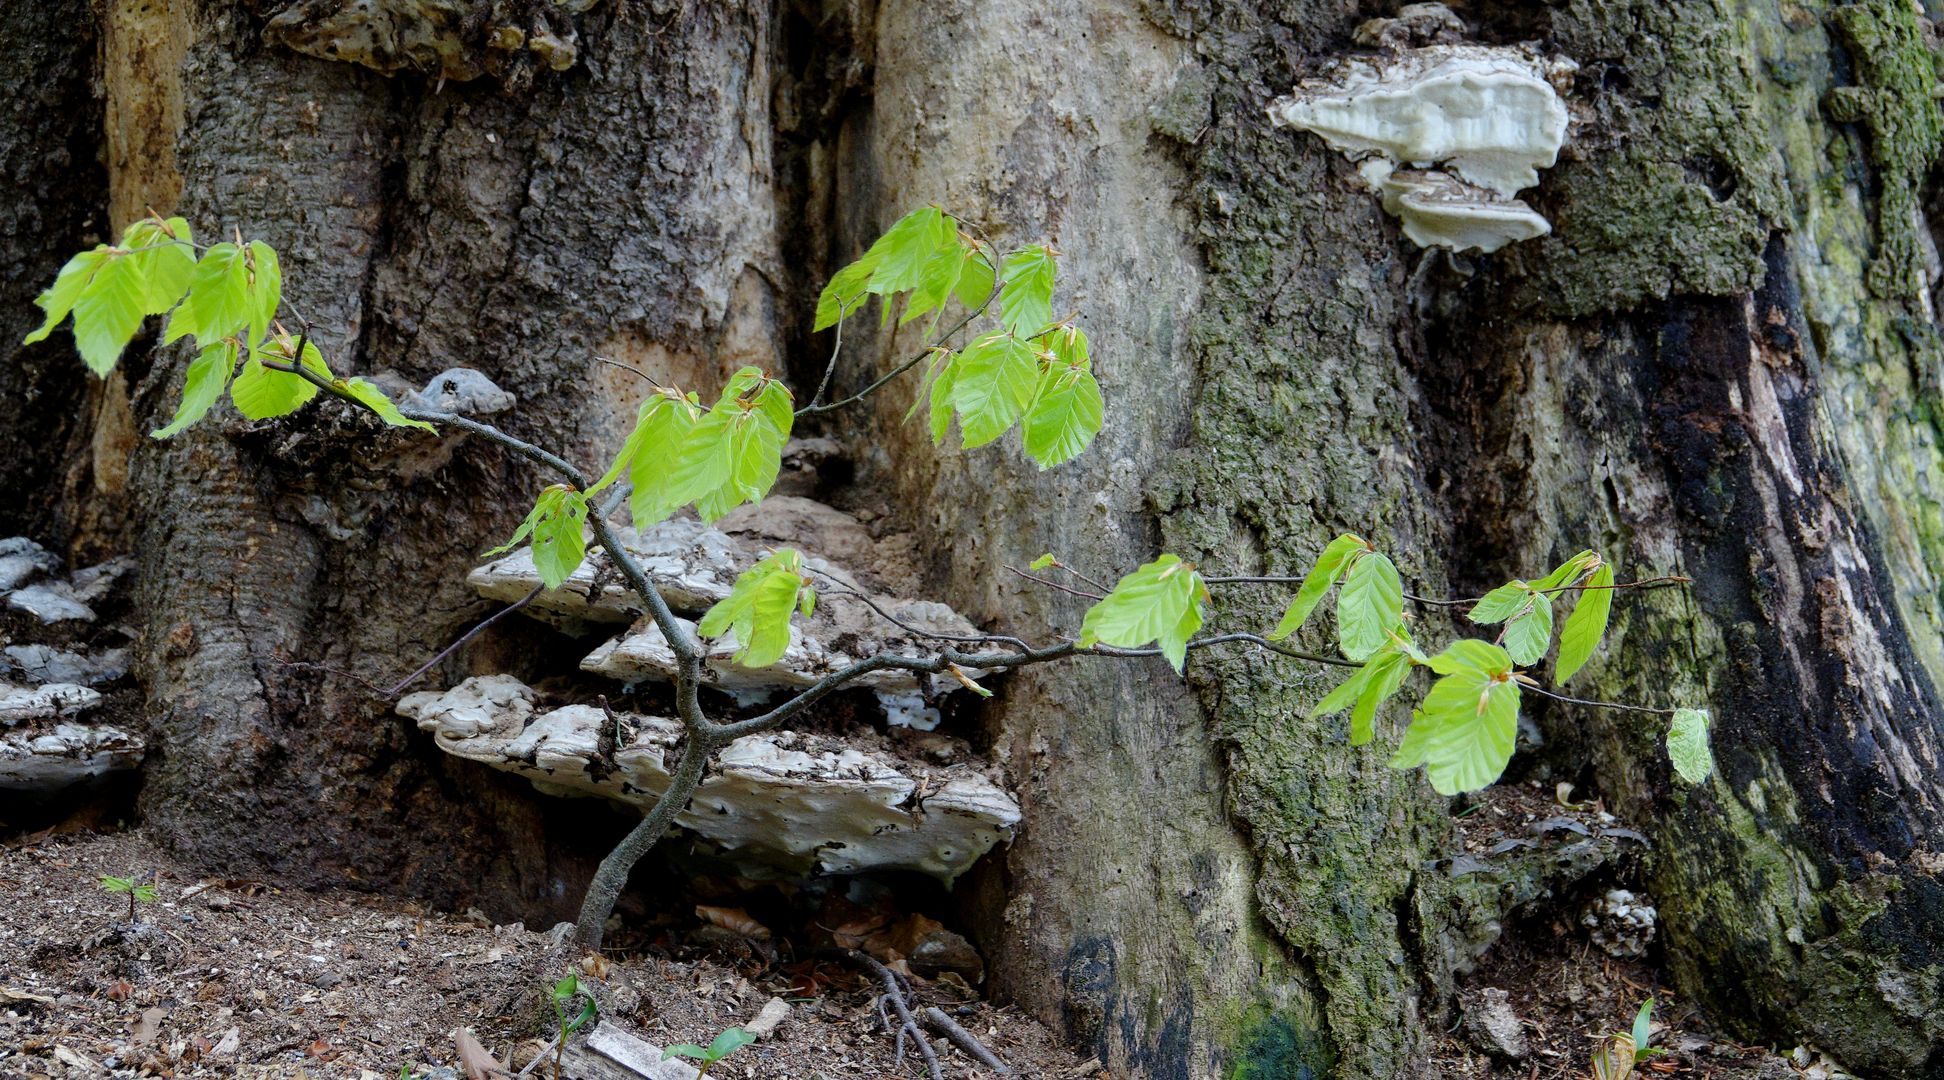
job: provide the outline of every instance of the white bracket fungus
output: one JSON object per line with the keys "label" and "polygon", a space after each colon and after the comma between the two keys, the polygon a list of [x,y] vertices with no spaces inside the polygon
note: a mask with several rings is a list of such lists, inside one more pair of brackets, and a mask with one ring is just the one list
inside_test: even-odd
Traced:
{"label": "white bracket fungus", "polygon": [[1406,235],[1419,245],[1488,251],[1550,232],[1550,224],[1515,195],[1538,182],[1538,169],[1553,166],[1567,133],[1569,115],[1554,83],[1576,69],[1570,60],[1544,58],[1525,48],[1440,44],[1342,62],[1332,78],[1306,81],[1270,106],[1271,122],[1313,132],[1351,158],[1391,213],[1399,217]]}
{"label": "white bracket fungus", "polygon": [[[774,732],[741,738],[724,749],[677,824],[756,864],[800,872],[852,873],[875,869],[904,869],[927,873],[949,883],[1000,840],[1009,838],[1021,815],[1017,802],[989,778],[968,768],[928,769],[823,737],[791,732]],[[431,733],[442,751],[526,777],[548,795],[596,795],[645,808],[667,786],[682,727],[673,719],[621,713],[611,755],[600,749],[606,717],[600,709],[579,705],[538,712],[531,689],[508,675],[471,678],[451,690],[414,693],[400,700],[398,711]]]}
{"label": "white bracket fungus", "polygon": [[142,740],[115,727],[93,727],[61,722],[45,733],[22,731],[0,736],[0,790],[45,794],[114,771],[135,768],[145,752]]}

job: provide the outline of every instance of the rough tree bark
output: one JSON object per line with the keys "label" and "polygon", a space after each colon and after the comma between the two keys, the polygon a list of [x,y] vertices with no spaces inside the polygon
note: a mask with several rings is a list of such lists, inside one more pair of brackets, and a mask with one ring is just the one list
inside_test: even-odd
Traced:
{"label": "rough tree bark", "polygon": [[[101,5],[102,130],[62,136],[103,146],[107,192],[8,169],[8,192],[39,216],[0,239],[14,311],[96,212],[119,227],[146,204],[277,241],[303,307],[341,368],[421,380],[451,365],[476,367],[521,396],[513,430],[590,456],[612,444],[641,389],[590,357],[612,355],[685,385],[708,385],[744,361],[815,379],[823,344],[800,333],[816,279],[906,207],[937,200],[1016,240],[1056,236],[1110,396],[1107,434],[1075,465],[1040,475],[1006,450],[939,455],[900,422],[908,390],[830,428],[859,452],[853,499],[906,506],[899,524],[929,538],[940,597],[995,626],[1073,625],[1069,599],[1023,589],[1000,568],[1050,549],[1081,565],[1124,568],[1164,547],[1227,572],[1297,573],[1334,532],[1371,535],[1425,592],[1470,591],[1596,545],[1639,572],[1691,574],[1695,588],[1621,604],[1615,655],[1591,674],[1602,696],[1711,704],[1721,770],[1704,789],[1677,789],[1637,717],[1535,709],[1557,756],[1590,763],[1601,794],[1654,839],[1650,875],[1680,986],[1750,1038],[1805,1039],[1876,1075],[1944,1076],[1944,799],[1937,704],[1944,673],[1936,256],[1928,219],[1940,129],[1931,25],[1904,3],[1609,0],[1457,5],[1482,41],[1537,40],[1580,63],[1571,95],[1585,122],[1533,198],[1555,232],[1484,259],[1425,254],[1400,237],[1337,153],[1265,122],[1267,101],[1350,43],[1371,6],[1348,2],[612,3],[578,16],[579,61],[565,72],[459,82],[302,55],[261,37],[284,4]],[[1022,838],[961,888],[993,959],[994,984],[1131,1074],[1160,1078],[1408,1075],[1480,930],[1462,886],[1428,869],[1450,839],[1446,802],[1305,714],[1326,680],[1257,655],[1199,657],[1185,686],[1155,664],[1078,664],[1014,676],[982,719],[1027,810]],[[141,551],[146,668],[158,746],[143,797],[148,823],[191,857],[563,915],[608,834],[572,824],[515,785],[446,764],[355,685],[281,663],[303,659],[384,679],[482,612],[460,584],[478,542],[508,526],[535,484],[522,466],[461,439],[432,447],[326,408],[265,427],[234,422],[164,446],[141,440],[180,375],[162,354],[91,396],[79,424],[7,406],[0,423],[38,445],[90,439],[94,476],[60,504],[67,526]],[[86,20],[67,17],[24,45],[30,69],[78,70]],[[51,107],[17,96],[0,119],[0,145],[50,138]],[[864,332],[837,379],[856,388],[910,339]],[[35,351],[33,387],[73,404],[80,383]],[[62,466],[45,454],[8,467],[42,489]],[[1235,597],[1230,619],[1272,619],[1276,596]]]}

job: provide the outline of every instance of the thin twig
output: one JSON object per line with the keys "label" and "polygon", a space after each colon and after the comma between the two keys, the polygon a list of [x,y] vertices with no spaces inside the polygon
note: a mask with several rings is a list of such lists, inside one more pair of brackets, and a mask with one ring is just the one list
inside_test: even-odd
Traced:
{"label": "thin twig", "polygon": [[1095,593],[1073,588],[1060,583],[1043,578],[1019,569],[1008,564],[1004,566],[1006,570],[1029,581],[1072,595],[1096,601],[1101,601],[1105,598],[1103,594]]}
{"label": "thin twig", "polygon": [[[1601,590],[1646,589],[1672,587],[1691,584],[1693,579],[1680,575],[1668,575],[1658,577],[1601,585],[1580,584],[1566,585],[1540,591],[1548,595],[1554,595],[1566,592],[1579,592]],[[1475,605],[1483,601],[1483,597],[1448,599],[1431,598],[1405,593],[1404,598],[1416,603],[1429,606],[1444,607]]]}
{"label": "thin twig", "polygon": [[637,376],[647,382],[658,390],[663,388],[661,384],[651,376],[629,365],[624,364],[609,358],[596,355],[592,357],[596,362],[610,366]]}
{"label": "thin twig", "polygon": [[840,305],[838,316],[834,326],[834,338],[832,350],[823,375],[806,409],[812,409],[817,406],[830,382],[841,353],[844,327],[853,305],[863,303],[863,297],[868,294],[860,294],[858,299],[851,305]]}
{"label": "thin twig", "polygon": [[811,572],[828,582],[822,589],[823,595],[857,600],[886,621],[913,636],[924,639],[972,644],[998,643],[1010,645],[1028,651],[1031,647],[1022,639],[1009,635],[955,635],[926,630],[912,625],[891,614],[869,596],[846,586],[826,573],[812,569]]}
{"label": "thin twig", "polygon": [[926,1007],[918,1013],[924,1023],[945,1036],[987,1068],[1001,1075],[1011,1075],[1012,1070],[967,1030],[937,1007]]}
{"label": "thin twig", "polygon": [[[934,346],[928,344],[925,348],[854,395],[836,402],[819,405],[813,403],[797,410],[795,415],[799,417],[833,411],[865,400],[879,389],[919,364],[933,354]],[[999,290],[996,284],[994,290],[980,305],[969,312],[936,340],[946,340],[968,325],[988,308]]]}
{"label": "thin twig", "polygon": [[929,1041],[922,1033],[907,1001],[905,992],[896,974],[875,959],[857,950],[847,950],[848,958],[874,972],[886,988],[885,994],[902,1021],[900,1032],[909,1031],[927,1064],[932,1080],[943,1080],[942,1071]]}
{"label": "thin twig", "polygon": [[1677,710],[1673,708],[1659,708],[1598,700],[1578,698],[1554,692],[1532,684],[1521,682],[1522,689],[1556,701],[1582,706],[1640,713],[1661,716],[1672,716]]}
{"label": "thin twig", "polygon": [[381,696],[392,697],[400,693],[461,647],[500,619],[527,606],[543,592],[545,586],[534,587],[526,596],[483,620],[420,667],[393,686],[383,691]]}

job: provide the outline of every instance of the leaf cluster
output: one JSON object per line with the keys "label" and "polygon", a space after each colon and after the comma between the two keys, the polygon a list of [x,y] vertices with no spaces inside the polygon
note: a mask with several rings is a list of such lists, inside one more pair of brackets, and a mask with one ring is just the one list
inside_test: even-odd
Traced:
{"label": "leaf cluster", "polygon": [[262,241],[221,242],[199,250],[186,219],[149,217],[128,226],[118,246],[104,244],[73,256],[35,301],[44,312],[43,324],[25,338],[25,345],[43,340],[71,316],[74,344],[88,368],[106,377],[149,315],[166,315],[162,344],[193,337],[196,349],[173,420],[150,434],[167,439],[198,423],[227,390],[237,411],[252,421],[291,414],[316,396],[320,386],[297,372],[307,370],[335,394],[376,414],[387,424],[432,429],[428,423],[407,419],[378,387],[364,379],[335,377],[312,342],[273,330],[284,290],[278,252]]}
{"label": "leaf cluster", "polygon": [[[1474,625],[1497,628],[1494,639],[1460,638],[1433,655],[1418,647],[1406,622],[1404,585],[1395,564],[1364,538],[1346,533],[1326,544],[1267,639],[1280,642],[1298,631],[1334,589],[1336,646],[1355,669],[1313,706],[1311,719],[1349,710],[1351,745],[1371,743],[1383,706],[1403,691],[1416,668],[1429,669],[1436,677],[1416,707],[1390,762],[1395,768],[1424,768],[1435,790],[1448,795],[1485,788],[1502,775],[1514,751],[1522,696],[1541,683],[1528,671],[1552,650],[1557,599],[1574,596],[1560,632],[1553,682],[1562,684],[1583,669],[1606,637],[1615,585],[1612,565],[1594,551],[1581,551],[1539,580],[1507,582],[1473,603],[1467,616]],[[1190,637],[1203,626],[1209,598],[1205,582],[1190,564],[1166,554],[1125,577],[1086,613],[1078,645],[1145,646],[1154,642],[1179,672]],[[1702,783],[1713,767],[1707,744],[1708,714],[1702,710],[1675,709],[1666,744],[1677,773],[1686,783]],[[1059,564],[1046,555],[1033,568]]]}
{"label": "leaf cluster", "polygon": [[1082,454],[1102,427],[1105,401],[1092,370],[1087,335],[1069,322],[1055,322],[1052,305],[1057,275],[1056,252],[1046,244],[1030,245],[1002,254],[974,239],[955,219],[932,206],[908,213],[856,261],[837,273],[819,297],[816,330],[837,324],[872,294],[885,299],[884,319],[890,319],[892,297],[905,296],[901,325],[930,313],[933,327],[953,297],[975,317],[997,303],[997,326],[957,350],[941,344],[933,348],[912,410],[927,407],[934,444],[943,444],[955,416],[966,449],[987,446],[1018,426],[1026,454],[1044,470]]}
{"label": "leaf cluster", "polygon": [[803,557],[793,549],[786,548],[776,551],[739,576],[729,595],[705,612],[697,631],[707,639],[732,634],[737,647],[731,660],[749,668],[768,667],[781,659],[791,643],[790,618],[795,611],[807,618],[814,612],[816,592],[803,568]]}
{"label": "leaf cluster", "polygon": [[153,883],[138,882],[137,878],[103,875],[99,879],[99,885],[106,892],[113,894],[129,894],[134,901],[151,902],[158,897]]}

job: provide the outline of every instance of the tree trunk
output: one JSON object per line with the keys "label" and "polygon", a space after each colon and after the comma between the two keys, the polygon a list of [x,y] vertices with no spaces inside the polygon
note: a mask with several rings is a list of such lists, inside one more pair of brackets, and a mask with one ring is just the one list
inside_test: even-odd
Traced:
{"label": "tree trunk", "polygon": [[[1040,474],[1010,448],[937,452],[903,418],[909,386],[828,425],[858,461],[844,499],[915,533],[937,595],[993,628],[1073,630],[1081,607],[1004,572],[1044,551],[1108,574],[1168,549],[1220,573],[1300,573],[1332,534],[1355,530],[1394,555],[1414,591],[1461,596],[1598,546],[1631,574],[1688,574],[1694,588],[1628,597],[1587,693],[1713,708],[1719,773],[1699,790],[1671,784],[1653,725],[1626,714],[1534,707],[1554,761],[1589,768],[1608,804],[1651,835],[1650,879],[1677,983],[1751,1040],[1806,1040],[1875,1075],[1944,1076],[1944,801],[1937,702],[1944,671],[1936,254],[1928,220],[1940,131],[1930,24],[1902,2],[1461,4],[1479,41],[1535,41],[1578,62],[1569,152],[1528,196],[1555,231],[1487,257],[1424,252],[1403,238],[1338,152],[1266,121],[1267,102],[1351,44],[1369,5],[1303,0],[1281,4],[608,2],[576,17],[578,58],[561,73],[516,66],[469,81],[332,60],[328,18],[266,42],[271,5],[172,2],[102,7],[104,125],[64,144],[105,146],[106,191],[8,172],[9,193],[38,216],[0,238],[15,315],[86,226],[179,207],[204,235],[234,225],[281,248],[293,297],[340,369],[423,380],[450,366],[476,367],[520,397],[506,427],[594,462],[614,447],[644,389],[595,354],[704,391],[745,361],[815,384],[829,343],[804,333],[816,285],[902,210],[936,200],[1009,240],[1057,239],[1066,306],[1080,309],[1109,398],[1107,431],[1078,462]],[[41,346],[30,383],[61,408],[0,406],[7,433],[35,446],[90,444],[91,481],[67,486],[62,518],[138,546],[153,734],[143,805],[150,826],[191,857],[331,884],[347,880],[562,918],[618,828],[441,756],[358,685],[291,660],[389,682],[487,611],[461,584],[476,552],[508,531],[540,483],[525,466],[474,442],[381,432],[330,407],[264,426],[231,420],[166,444],[135,438],[168,409],[182,364],[169,349],[90,392]],[[1452,981],[1506,911],[1485,885],[1431,869],[1452,844],[1448,801],[1307,711],[1332,679],[1247,651],[1196,655],[1184,683],[1157,662],[1080,661],[1012,676],[979,718],[1026,810],[1020,839],[958,887],[992,960],[995,986],[1136,1077],[1410,1076],[1449,1009]],[[439,674],[542,672],[561,658],[537,630],[518,643],[469,652]],[[27,69],[81,70],[76,15],[12,37]],[[855,390],[918,341],[861,327],[836,375]],[[0,116],[0,146],[59,127],[60,111],[19,97]],[[1286,593],[1226,593],[1222,629],[1268,626]],[[63,460],[40,453],[6,475],[52,491]]]}

